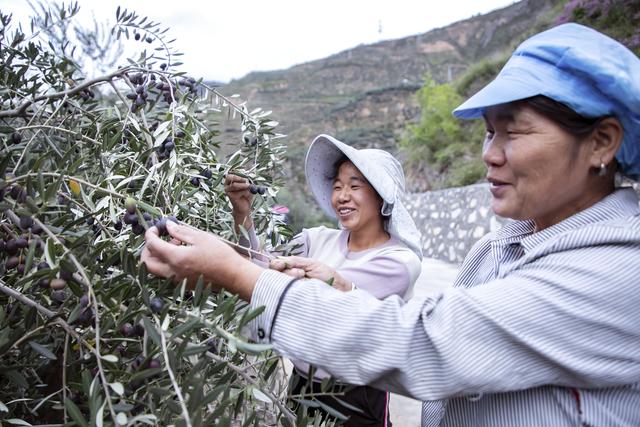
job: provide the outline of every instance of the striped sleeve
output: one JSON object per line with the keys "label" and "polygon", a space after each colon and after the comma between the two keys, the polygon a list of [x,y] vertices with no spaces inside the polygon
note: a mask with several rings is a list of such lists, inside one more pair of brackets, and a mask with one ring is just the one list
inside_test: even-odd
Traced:
{"label": "striped sleeve", "polygon": [[327,287],[300,283],[293,284],[280,303],[271,338],[276,348],[285,356],[309,362],[352,384],[370,384],[424,400],[438,399],[464,394],[498,392],[552,384],[581,387],[596,387],[640,381],[640,336],[640,311],[636,309],[640,303],[637,280],[640,275],[640,264],[630,267],[628,259],[637,255],[638,247],[619,245],[600,249],[601,257],[596,249],[577,250],[543,257],[504,279],[499,279],[480,287],[468,289],[456,288],[405,303],[399,298],[391,297],[381,301],[362,291],[342,293]]}

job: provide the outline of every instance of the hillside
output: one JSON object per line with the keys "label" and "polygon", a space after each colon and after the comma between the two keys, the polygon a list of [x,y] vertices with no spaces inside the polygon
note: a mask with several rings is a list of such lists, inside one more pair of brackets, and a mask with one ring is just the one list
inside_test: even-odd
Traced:
{"label": "hillside", "polygon": [[[474,91],[495,73],[495,64],[502,60],[517,44],[528,36],[547,27],[563,9],[564,0],[523,0],[510,6],[413,36],[354,47],[326,58],[294,66],[288,69],[266,72],[255,72],[220,87],[223,93],[239,95],[251,108],[260,107],[273,111],[272,118],[280,123],[277,130],[286,135],[288,165],[286,183],[278,196],[279,202],[292,208],[290,217],[294,231],[329,222],[316,206],[305,186],[304,171],[304,154],[313,137],[321,133],[328,133],[355,146],[383,148],[397,155],[403,161],[407,178],[407,191],[412,192],[442,187],[446,183],[439,167],[426,161],[414,167],[400,152],[399,145],[408,125],[421,121],[421,108],[416,95],[428,77],[438,83],[452,82],[464,75],[466,91]],[[221,123],[222,155],[227,141],[235,137],[238,124],[236,119]],[[476,72],[481,64],[489,64],[483,72]]]}
{"label": "hillside", "polygon": [[261,106],[273,111],[273,117],[280,122],[279,130],[288,135],[289,156],[294,162],[294,175],[300,176],[300,161],[307,146],[316,134],[326,132],[357,146],[371,146],[395,151],[396,145],[407,122],[418,119],[420,110],[414,94],[421,86],[426,75],[438,82],[452,81],[479,60],[501,56],[526,34],[561,1],[555,0],[526,0],[504,8],[414,36],[359,46],[322,59],[298,65],[285,70],[251,73],[222,87],[225,94],[237,93],[252,106]]}

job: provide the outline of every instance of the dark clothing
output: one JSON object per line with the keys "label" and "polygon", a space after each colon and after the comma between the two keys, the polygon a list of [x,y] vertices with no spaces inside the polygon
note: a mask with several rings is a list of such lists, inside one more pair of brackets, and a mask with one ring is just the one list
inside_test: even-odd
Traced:
{"label": "dark clothing", "polygon": [[[292,387],[290,394],[303,399],[312,399],[312,396],[306,397],[302,396],[311,393],[333,393],[337,396],[320,395],[313,398],[331,407],[349,418],[340,425],[347,427],[361,427],[365,426],[376,427],[392,427],[389,412],[388,392],[379,390],[368,386],[337,385],[328,390],[322,391],[321,382],[311,381],[311,383],[294,369],[291,382]],[[322,414],[323,419],[333,418],[327,411],[321,408],[309,408],[309,414],[314,416],[318,412]],[[359,412],[340,403],[344,402],[359,409]],[[291,398],[297,410],[298,402]]]}

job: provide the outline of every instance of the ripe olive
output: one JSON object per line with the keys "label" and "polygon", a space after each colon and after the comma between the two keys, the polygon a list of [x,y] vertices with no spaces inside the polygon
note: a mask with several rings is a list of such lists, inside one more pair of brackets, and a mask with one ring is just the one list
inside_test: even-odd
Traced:
{"label": "ripe olive", "polygon": [[120,331],[124,337],[130,337],[134,335],[135,331],[134,327],[129,323],[126,323],[121,326]]}
{"label": "ripe olive", "polygon": [[7,270],[15,268],[20,264],[20,258],[16,256],[13,256],[8,259],[7,259],[5,263],[5,267]]}
{"label": "ripe olive", "polygon": [[251,184],[249,188],[250,193],[253,194],[257,194],[258,192],[258,186]]}
{"label": "ripe olive", "polygon": [[161,312],[164,306],[164,300],[159,297],[155,297],[151,299],[150,303],[150,307],[153,312],[157,314]]}
{"label": "ripe olive", "polygon": [[17,132],[13,132],[11,135],[11,143],[14,144],[19,144],[22,140],[22,136],[21,134]]}

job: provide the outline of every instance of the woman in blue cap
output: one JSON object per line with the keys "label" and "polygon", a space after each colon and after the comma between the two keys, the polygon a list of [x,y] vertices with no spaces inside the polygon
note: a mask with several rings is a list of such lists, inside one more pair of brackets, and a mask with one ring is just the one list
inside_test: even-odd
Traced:
{"label": "woman in blue cap", "polygon": [[256,340],[272,343],[283,355],[311,362],[349,383],[374,385],[423,400],[423,425],[464,426],[639,426],[640,420],[640,209],[637,195],[631,188],[616,188],[615,173],[637,180],[640,174],[640,59],[619,43],[594,30],[575,24],[565,24],[535,35],[519,46],[496,79],[454,111],[460,118],[483,118],[487,128],[483,153],[492,195],[492,210],[513,220],[502,229],[481,239],[467,255],[453,288],[402,303],[398,300],[379,300],[359,292],[340,293],[326,287],[304,286],[284,275],[245,264],[236,254],[212,236],[176,225],[170,233],[189,244],[178,249],[158,239],[153,228],[147,232],[147,245],[142,259],[155,274],[193,281],[199,275],[247,298],[253,307],[266,306],[264,313],[253,321],[252,329]]}

